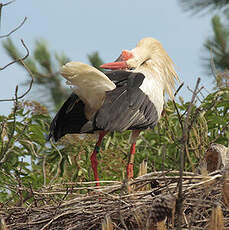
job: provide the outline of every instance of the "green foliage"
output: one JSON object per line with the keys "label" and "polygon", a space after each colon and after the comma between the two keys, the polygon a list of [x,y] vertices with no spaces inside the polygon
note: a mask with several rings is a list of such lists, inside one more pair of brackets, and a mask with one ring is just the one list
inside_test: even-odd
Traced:
{"label": "green foliage", "polygon": [[[0,119],[1,127],[0,132],[1,136],[0,145],[0,178],[1,200],[4,200],[5,195],[9,200],[21,191],[17,191],[16,187],[12,189],[15,185],[19,185],[29,187],[31,186],[37,189],[43,184],[42,168],[38,164],[40,158],[46,153],[44,134],[47,129],[50,119],[45,108],[41,107],[38,103],[34,102],[33,110],[27,109],[33,104],[22,104],[17,102],[11,113],[7,116],[1,116]],[[28,196],[28,194],[19,194],[24,198]],[[35,112],[39,110],[41,111],[39,113]]]}
{"label": "green foliage", "polygon": [[[0,199],[2,203],[11,202],[21,204],[32,199],[31,190],[40,190],[45,186],[46,188],[57,183],[88,181],[93,180],[90,160],[90,156],[94,148],[95,140],[92,136],[82,138],[77,135],[68,135],[64,137],[55,145],[53,142],[47,143],[45,139],[51,119],[46,109],[37,102],[27,102],[22,104],[18,102],[8,116],[0,116],[1,127],[0,132]],[[160,121],[154,130],[149,130],[142,132],[140,137],[137,142],[135,160],[134,174],[137,176],[140,163],[144,160],[148,160],[148,172],[156,170],[166,170],[179,169],[179,163],[182,146],[182,129],[188,115],[189,116],[188,136],[188,140],[186,148],[185,170],[196,171],[199,163],[204,156],[206,150],[210,144],[215,142],[227,146],[229,138],[229,89],[225,88],[217,91],[208,95],[198,106],[193,105],[189,115],[187,111],[190,103],[174,103],[170,100],[165,108]],[[127,156],[130,146],[128,142],[130,131],[122,133],[115,132],[105,137],[100,153],[98,157],[99,163],[99,174],[101,180],[121,180],[124,178],[127,161]],[[177,113],[178,110],[180,117]]]}
{"label": "green foliage", "polygon": [[36,41],[36,47],[34,53],[34,57],[36,60],[47,73],[52,73],[51,57],[50,52],[49,52],[46,44],[45,41],[39,40],[41,41]]}
{"label": "green foliage", "polygon": [[[212,24],[214,35],[213,37],[209,39],[205,42],[205,46],[213,55],[216,68],[220,70],[220,71],[224,71],[229,69],[229,51],[228,47],[229,37],[229,31],[226,26],[223,25],[221,21],[219,16],[214,16],[212,19]],[[210,57],[207,62],[210,63]]]}
{"label": "green foliage", "polygon": [[212,26],[214,34],[214,36],[206,40],[206,41],[204,45],[207,50],[212,54],[212,57],[205,59],[205,61],[207,69],[211,69],[211,70],[210,74],[214,74],[215,79],[216,87],[221,88],[225,87],[229,87],[229,76],[228,72],[229,68],[229,31],[226,25],[223,25],[219,16],[215,15],[212,19]]}
{"label": "green foliage", "polygon": [[100,57],[98,52],[96,51],[97,52],[93,52],[93,53],[88,55],[88,58],[91,65],[100,70],[101,70],[100,65],[104,64],[103,63],[102,59]]}

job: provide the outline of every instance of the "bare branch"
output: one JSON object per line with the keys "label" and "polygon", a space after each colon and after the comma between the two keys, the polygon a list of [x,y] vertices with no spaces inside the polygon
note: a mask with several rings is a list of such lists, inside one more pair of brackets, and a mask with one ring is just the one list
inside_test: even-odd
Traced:
{"label": "bare branch", "polygon": [[186,153],[187,149],[187,145],[189,133],[189,129],[191,128],[189,124],[190,116],[191,111],[193,106],[194,106],[194,102],[197,96],[198,92],[200,92],[199,86],[200,82],[200,78],[198,78],[197,81],[195,88],[195,89],[193,92],[192,98],[190,103],[187,109],[187,114],[184,123],[184,125],[182,121],[181,120],[183,128],[182,129],[181,147],[180,156],[180,169],[179,176],[180,176],[178,184],[178,194],[177,207],[178,225],[178,229],[182,229],[181,225],[182,221],[182,217],[183,201],[184,197],[183,196],[183,187],[182,180],[183,182],[184,163],[185,163],[184,160]]}
{"label": "bare branch", "polygon": [[3,38],[8,37],[13,33],[23,26],[23,25],[27,19],[27,17],[25,17],[23,21],[14,29],[7,34],[6,35],[2,35],[1,34],[0,39]]}
{"label": "bare branch", "polygon": [[202,86],[198,91],[198,89],[200,82],[200,78],[198,78],[197,81],[195,89],[193,93],[191,101],[188,108],[187,113],[186,121],[185,124],[187,129],[188,126],[189,118],[191,110],[194,104],[195,99],[197,95],[200,91],[201,89],[202,91]]}
{"label": "bare branch", "polygon": [[16,1],[14,0],[8,2],[7,3],[1,4],[0,5],[1,7],[6,6]]}
{"label": "bare branch", "polygon": [[[183,131],[183,125],[182,121],[181,116],[178,109],[176,105],[176,103],[173,99],[173,103],[178,116],[178,119],[182,129]],[[181,84],[176,91],[174,95],[174,98],[182,87],[183,87],[184,83],[185,82],[181,83]]]}
{"label": "bare branch", "polygon": [[184,84],[184,82],[182,82],[174,94],[174,98],[183,86]]}
{"label": "bare branch", "polygon": [[2,16],[1,12],[2,14],[2,9],[3,7],[8,5],[14,2],[16,0],[14,0],[9,2],[2,4],[4,3],[0,3],[0,27],[1,25],[1,14]]}
{"label": "bare branch", "polygon": [[34,79],[33,75],[31,71],[28,67],[24,62],[25,61],[21,60],[20,61],[29,74],[31,78],[30,84],[28,90],[27,88],[26,92],[19,97],[17,98],[20,99],[27,95],[29,92],[31,90]]}
{"label": "bare branch", "polygon": [[20,96],[10,99],[1,99],[0,102],[7,101],[14,101],[22,98],[28,94],[32,87],[33,82],[34,80],[33,73],[31,71],[24,62],[24,61],[29,55],[29,51],[23,40],[21,40],[21,41],[27,52],[25,56],[23,58],[19,59],[16,60],[8,64],[7,66],[3,67],[3,69],[12,64],[16,62],[20,62],[24,67],[29,74],[31,78],[30,84],[27,90]]}
{"label": "bare branch", "polygon": [[[177,113],[179,122],[181,126],[182,131],[183,130],[183,126],[182,117],[180,114],[176,104],[175,100],[173,100],[173,104]],[[174,94],[174,98],[183,86],[184,84],[184,82],[182,82]]]}
{"label": "bare branch", "polygon": [[9,66],[17,62],[19,62],[25,60],[29,55],[29,51],[23,40],[21,38],[21,42],[24,48],[26,49],[26,53],[24,57],[16,59],[13,61],[9,63],[3,67],[0,67],[0,71],[3,70]]}
{"label": "bare branch", "polygon": [[[201,94],[201,92],[204,87],[203,85],[198,91],[197,93],[196,91],[196,97],[200,103],[202,103],[201,99],[197,96],[200,92]],[[187,88],[190,92],[194,93],[194,92],[188,85]]]}

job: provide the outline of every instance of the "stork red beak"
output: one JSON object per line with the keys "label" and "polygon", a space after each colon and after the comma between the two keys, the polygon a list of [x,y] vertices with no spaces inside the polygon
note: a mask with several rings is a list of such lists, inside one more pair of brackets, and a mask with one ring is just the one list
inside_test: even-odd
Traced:
{"label": "stork red beak", "polygon": [[131,58],[133,57],[133,55],[130,51],[124,50],[117,60],[114,62],[104,64],[100,66],[101,68],[108,69],[113,69],[111,70],[120,69],[128,69],[128,66],[126,61]]}
{"label": "stork red beak", "polygon": [[106,63],[100,66],[101,68],[106,69],[113,69],[111,70],[120,69],[127,69],[128,67],[127,63],[125,62],[127,61],[123,61],[119,62],[116,62]]}

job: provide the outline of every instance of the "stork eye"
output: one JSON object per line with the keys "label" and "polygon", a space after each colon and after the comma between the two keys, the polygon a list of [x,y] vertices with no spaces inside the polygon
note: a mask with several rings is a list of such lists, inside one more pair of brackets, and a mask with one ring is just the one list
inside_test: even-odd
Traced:
{"label": "stork eye", "polygon": [[136,68],[132,67],[130,68],[128,69],[130,70],[134,70]]}

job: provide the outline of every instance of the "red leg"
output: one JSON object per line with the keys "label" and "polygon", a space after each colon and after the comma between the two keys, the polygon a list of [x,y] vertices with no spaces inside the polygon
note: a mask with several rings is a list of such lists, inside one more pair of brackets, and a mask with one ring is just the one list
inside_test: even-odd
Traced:
{"label": "red leg", "polygon": [[131,144],[132,142],[131,146],[129,156],[127,168],[127,178],[128,180],[132,178],[133,178],[133,173],[134,159],[135,149],[137,137],[139,136],[140,132],[140,130],[133,130],[131,138]]}
{"label": "red leg", "polygon": [[106,134],[108,132],[104,131],[102,131],[99,133],[99,137],[94,149],[94,150],[90,158],[91,159],[91,163],[94,175],[94,178],[96,182],[97,180],[96,186],[99,186],[99,180],[97,168],[98,163],[96,155],[97,155],[98,152],[99,154],[99,149],[102,142],[103,138]]}
{"label": "red leg", "polygon": [[133,171],[134,159],[135,149],[136,143],[132,143],[129,155],[129,161],[127,167],[127,176],[128,180],[132,178],[133,178]]}

